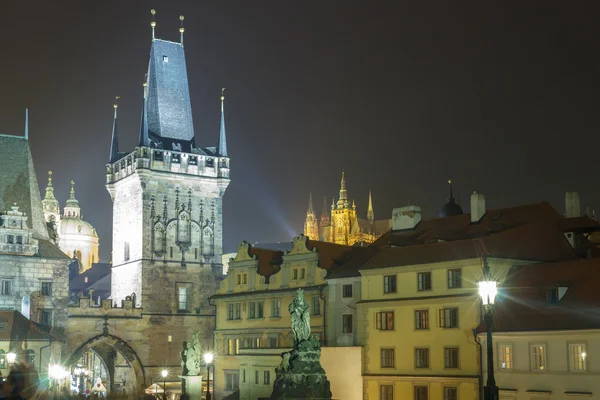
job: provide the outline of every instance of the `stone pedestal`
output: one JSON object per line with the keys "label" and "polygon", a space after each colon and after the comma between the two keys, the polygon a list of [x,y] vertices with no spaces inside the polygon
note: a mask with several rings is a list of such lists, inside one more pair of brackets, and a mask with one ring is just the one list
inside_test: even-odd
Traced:
{"label": "stone pedestal", "polygon": [[193,400],[202,398],[202,376],[180,376],[178,377],[185,380],[185,391],[189,398]]}
{"label": "stone pedestal", "polygon": [[330,385],[325,372],[320,363],[320,344],[317,336],[315,335],[308,340],[304,340],[297,344],[292,351],[282,354],[282,363],[276,370],[276,378],[274,382],[273,391],[270,400],[332,400],[332,395]]}

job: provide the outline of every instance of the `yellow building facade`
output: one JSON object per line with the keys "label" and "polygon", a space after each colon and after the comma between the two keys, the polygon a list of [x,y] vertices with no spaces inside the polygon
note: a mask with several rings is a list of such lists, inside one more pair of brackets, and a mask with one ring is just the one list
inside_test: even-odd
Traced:
{"label": "yellow building facade", "polygon": [[326,270],[335,258],[347,251],[349,247],[327,243],[311,241],[304,234],[293,239],[292,249],[286,252],[254,248],[245,242],[239,245],[235,258],[231,259],[227,276],[221,283],[217,294],[211,297],[211,302],[216,305],[217,322],[215,332],[215,398],[222,398],[239,390],[240,400],[251,400],[270,396],[275,378],[275,369],[281,362],[281,353],[291,349],[293,342],[290,314],[288,308],[298,288],[303,288],[306,300],[311,306],[311,331],[324,340],[326,314],[325,279]]}

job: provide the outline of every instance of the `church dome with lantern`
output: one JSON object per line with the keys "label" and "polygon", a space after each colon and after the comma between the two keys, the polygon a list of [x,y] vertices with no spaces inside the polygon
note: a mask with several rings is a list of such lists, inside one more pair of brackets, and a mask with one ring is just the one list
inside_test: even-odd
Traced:
{"label": "church dome with lantern", "polygon": [[71,187],[70,196],[65,205],[61,216],[59,204],[54,195],[54,190],[52,184],[52,173],[49,172],[48,184],[46,188],[46,193],[42,202],[44,211],[44,215],[50,232],[60,249],[69,256],[79,261],[80,269],[80,273],[92,267],[92,264],[99,262],[99,240],[98,235],[94,227],[88,222],[83,219],[79,203],[75,196],[74,182],[71,180]]}

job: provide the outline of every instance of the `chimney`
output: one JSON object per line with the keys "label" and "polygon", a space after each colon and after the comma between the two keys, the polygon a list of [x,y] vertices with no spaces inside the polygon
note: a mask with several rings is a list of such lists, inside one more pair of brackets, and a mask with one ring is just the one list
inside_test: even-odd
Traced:
{"label": "chimney", "polygon": [[565,198],[566,212],[565,216],[568,218],[577,217],[581,216],[580,209],[580,201],[578,192],[566,192]]}
{"label": "chimney", "polygon": [[474,191],[471,196],[471,222],[474,223],[479,222],[485,213],[486,213],[485,198],[483,194],[479,194]]}
{"label": "chimney", "polygon": [[392,230],[396,231],[397,230],[413,229],[421,220],[421,209],[419,206],[411,205],[409,206],[401,207],[393,209],[392,222]]}

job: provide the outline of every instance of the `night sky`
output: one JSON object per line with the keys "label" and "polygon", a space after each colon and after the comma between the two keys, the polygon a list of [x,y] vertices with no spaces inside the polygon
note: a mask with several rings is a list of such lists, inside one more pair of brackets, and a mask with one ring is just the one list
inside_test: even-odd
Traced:
{"label": "night sky", "polygon": [[114,96],[119,95],[120,150],[132,150],[138,138],[143,82],[151,43],[150,8],[156,8],[157,38],[178,40],[179,14],[185,15],[185,44],[197,146],[215,146],[218,140],[220,87],[226,87],[226,119],[232,181],[224,197],[225,251],[232,251],[241,240],[256,242],[288,241],[302,229],[310,191],[320,216],[323,196],[337,196],[341,171],[345,169],[349,196],[355,199],[360,215],[365,218],[368,190],[372,190],[376,218],[390,218],[393,207],[410,203],[423,206],[427,217],[435,216],[448,195],[446,179],[451,175],[466,213],[471,191],[485,193],[488,209],[547,200],[564,213],[564,191],[579,191],[583,202],[600,210],[597,157],[600,142],[599,105],[598,9],[592,9],[593,1],[562,1],[496,2],[496,6],[473,1],[396,2],[360,1],[96,1],[3,1],[0,11],[0,35],[3,39],[0,67],[0,133],[22,134],[25,107],[30,109],[30,143],[41,188],[45,187],[47,170],[54,171],[55,192],[62,206],[68,195],[70,179],[74,181],[84,217],[98,229],[102,261],[110,260],[112,204],[105,186],[105,167],[109,153]]}

